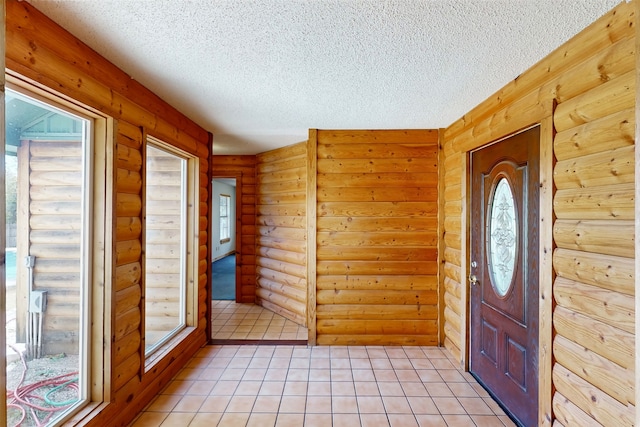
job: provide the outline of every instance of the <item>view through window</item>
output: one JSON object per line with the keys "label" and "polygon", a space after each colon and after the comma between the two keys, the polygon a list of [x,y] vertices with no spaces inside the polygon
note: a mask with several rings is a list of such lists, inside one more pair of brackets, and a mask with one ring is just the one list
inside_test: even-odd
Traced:
{"label": "view through window", "polygon": [[77,116],[62,108],[15,91],[6,90],[6,157],[6,264],[7,410],[7,425],[36,426],[54,424],[87,400],[88,392],[87,378],[88,306],[87,300],[90,277],[89,261],[91,252],[87,242],[90,223],[88,214],[90,177],[90,120]]}
{"label": "view through window", "polygon": [[186,311],[187,249],[187,160],[162,145],[159,140],[147,145],[146,156],[146,208],[145,265],[145,350],[148,355],[165,343],[186,326]]}

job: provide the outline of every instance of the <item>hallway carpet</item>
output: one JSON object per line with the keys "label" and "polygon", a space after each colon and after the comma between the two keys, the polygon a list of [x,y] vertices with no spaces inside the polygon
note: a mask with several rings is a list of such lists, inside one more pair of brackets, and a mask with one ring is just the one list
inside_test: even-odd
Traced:
{"label": "hallway carpet", "polygon": [[235,254],[231,254],[212,263],[212,300],[235,300],[236,293],[235,284],[235,273],[236,261]]}

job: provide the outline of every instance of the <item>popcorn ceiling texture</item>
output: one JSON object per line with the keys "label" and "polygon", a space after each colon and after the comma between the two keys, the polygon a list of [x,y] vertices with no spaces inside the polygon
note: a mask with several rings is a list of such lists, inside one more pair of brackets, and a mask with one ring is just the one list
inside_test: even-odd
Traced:
{"label": "popcorn ceiling texture", "polygon": [[620,2],[614,0],[179,0],[29,0],[30,3],[206,129],[214,132],[214,154],[253,154],[306,140],[309,128],[343,129],[426,128],[446,127]]}

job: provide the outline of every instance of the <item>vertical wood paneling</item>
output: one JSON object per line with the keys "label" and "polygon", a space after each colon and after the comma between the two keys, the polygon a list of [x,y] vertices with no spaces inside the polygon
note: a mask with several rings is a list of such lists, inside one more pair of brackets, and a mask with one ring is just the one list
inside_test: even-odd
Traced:
{"label": "vertical wood paneling", "polygon": [[378,131],[337,131],[317,130],[317,293],[317,343],[345,345],[433,345],[438,343],[438,298],[437,285],[438,263],[438,130]]}
{"label": "vertical wood paneling", "polygon": [[[633,353],[635,333],[632,320],[635,313],[633,303],[635,254],[629,236],[633,235],[634,206],[633,187],[635,166],[633,124],[636,101],[635,28],[635,4],[623,3],[446,129],[444,137],[445,168],[444,277],[446,308],[444,314],[445,346],[464,362],[466,358],[466,321],[460,321],[466,311],[466,237],[467,220],[464,209],[468,195],[464,187],[466,173],[465,156],[468,151],[536,123],[541,123],[541,165],[540,332],[539,376],[540,392],[539,425],[553,424],[552,405],[561,421],[578,420],[605,425],[631,425],[635,408],[634,385],[627,380],[635,377],[634,369],[622,355]],[[592,331],[601,331],[598,339]],[[553,333],[551,320],[557,324]],[[548,153],[552,142],[554,153]]]}
{"label": "vertical wood paneling", "polygon": [[237,183],[236,200],[236,249],[237,253],[236,284],[239,297],[235,300],[239,303],[254,303],[256,296],[256,171],[256,156],[247,155],[241,156],[213,155],[211,159],[213,177],[228,177],[235,178]]}
{"label": "vertical wood paneling", "polygon": [[[107,181],[107,200],[98,202],[104,208],[95,212],[113,207],[97,223],[105,224],[107,232],[113,230],[113,242],[104,259],[112,260],[111,271],[104,275],[109,280],[104,286],[110,294],[104,298],[107,319],[102,330],[105,339],[97,343],[106,343],[105,366],[94,367],[93,374],[106,372],[103,388],[106,402],[100,405],[101,392],[95,392],[87,409],[78,414],[71,422],[86,425],[125,426],[149,402],[205,341],[205,317],[209,278],[207,247],[208,243],[208,202],[210,142],[208,133],[38,11],[28,3],[7,0],[6,60],[7,72],[18,79],[34,81],[41,86],[116,119],[113,140],[107,141],[106,152],[114,156],[105,163],[113,165],[113,186]],[[199,319],[176,340],[177,344],[156,360],[150,370],[145,370],[141,339],[143,307],[141,302],[142,252],[141,232],[145,224],[142,216],[141,169],[144,131],[200,159],[199,196],[200,213],[193,232],[199,237],[197,295]],[[100,354],[92,360],[102,360]],[[99,350],[103,346],[92,346]]]}
{"label": "vertical wood paneling", "polygon": [[[444,160],[445,156],[442,144],[444,133],[444,129],[439,129],[438,134],[438,225],[438,237],[439,241],[443,240],[445,226],[444,222],[445,218],[444,209],[444,205],[445,201],[444,194],[446,187],[444,173]],[[444,299],[445,288],[444,285],[444,272],[445,244],[438,244],[438,310],[438,345],[443,345],[445,336],[444,325],[444,320],[446,305]],[[458,186],[451,186],[455,190],[459,190]]]}
{"label": "vertical wood paneling", "polygon": [[[634,108],[635,128],[634,126],[635,134],[633,140],[636,146],[635,155],[635,165],[640,164],[640,142],[640,82],[637,81],[637,74],[636,77],[636,96]],[[634,224],[636,230],[640,229],[640,168],[635,168],[635,189]],[[640,297],[640,292],[635,292],[635,332],[640,328]],[[635,366],[640,368],[640,341],[636,340],[634,348],[635,352]],[[635,266],[634,288],[638,290],[638,282],[640,278],[640,264],[636,259]],[[636,374],[634,384],[636,402],[640,399],[640,376]],[[635,45],[636,52],[640,52],[640,30],[636,24]],[[640,426],[640,410],[636,403],[635,421],[636,426]],[[640,235],[636,232],[634,237],[634,244],[635,248],[640,247]],[[635,0],[635,15],[640,17],[640,1]],[[640,55],[636,54],[635,59],[635,65],[636,73],[640,68]]]}
{"label": "vertical wood paneling", "polygon": [[257,155],[256,168],[257,173],[256,218],[256,272],[257,276],[256,303],[265,307],[303,326],[307,326],[307,220],[306,216],[307,204],[307,143],[297,144]]}
{"label": "vertical wood paneling", "polygon": [[308,345],[317,345],[317,267],[316,263],[317,255],[317,145],[317,135],[318,133],[316,129],[310,129],[307,144],[307,237],[307,315]]}

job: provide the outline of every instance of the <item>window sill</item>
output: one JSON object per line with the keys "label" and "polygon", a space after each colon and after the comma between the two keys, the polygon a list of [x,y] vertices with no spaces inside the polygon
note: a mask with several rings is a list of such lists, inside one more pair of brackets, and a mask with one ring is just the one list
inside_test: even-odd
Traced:
{"label": "window sill", "polygon": [[150,371],[166,356],[172,351],[189,336],[189,335],[197,330],[197,328],[192,326],[188,326],[179,332],[170,340],[151,354],[145,359],[145,373]]}

